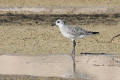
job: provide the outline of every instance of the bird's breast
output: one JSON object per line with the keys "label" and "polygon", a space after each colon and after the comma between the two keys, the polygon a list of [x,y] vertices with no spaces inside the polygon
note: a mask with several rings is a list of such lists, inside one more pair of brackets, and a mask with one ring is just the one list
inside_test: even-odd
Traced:
{"label": "bird's breast", "polygon": [[61,32],[64,37],[70,38],[74,38],[74,36],[68,33],[67,30],[63,29],[60,29]]}

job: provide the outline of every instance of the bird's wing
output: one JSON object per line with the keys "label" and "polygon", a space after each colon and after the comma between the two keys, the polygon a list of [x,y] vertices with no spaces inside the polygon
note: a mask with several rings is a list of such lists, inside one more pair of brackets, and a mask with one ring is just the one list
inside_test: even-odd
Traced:
{"label": "bird's wing", "polygon": [[77,35],[75,36],[79,35],[77,36],[82,35],[88,35],[86,34],[90,31],[87,31],[79,27],[75,26],[69,26],[69,30],[67,32],[72,35]]}

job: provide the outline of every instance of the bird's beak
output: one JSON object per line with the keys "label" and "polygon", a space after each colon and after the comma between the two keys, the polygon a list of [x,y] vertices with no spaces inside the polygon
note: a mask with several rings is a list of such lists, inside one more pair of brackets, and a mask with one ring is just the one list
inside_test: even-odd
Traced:
{"label": "bird's beak", "polygon": [[51,26],[55,26],[55,23],[52,23]]}

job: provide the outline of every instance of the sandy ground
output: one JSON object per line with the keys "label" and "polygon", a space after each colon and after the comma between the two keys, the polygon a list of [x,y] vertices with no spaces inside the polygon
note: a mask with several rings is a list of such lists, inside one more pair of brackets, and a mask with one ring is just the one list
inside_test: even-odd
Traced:
{"label": "sandy ground", "polygon": [[103,7],[74,7],[76,8],[72,7],[56,7],[58,8],[54,7],[37,7],[39,8],[35,7],[30,8],[28,7],[10,7],[8,8],[0,8],[0,13],[1,11],[0,15],[2,13],[9,13],[9,12],[17,14],[22,14],[20,13],[25,14],[32,14],[30,13],[35,14],[101,14],[108,13],[106,14],[120,13],[119,9],[120,9],[119,7],[115,8]]}
{"label": "sandy ground", "polygon": [[[0,70],[0,74],[19,75],[30,75],[35,76],[50,77],[58,77],[69,78],[83,80],[120,80],[120,75],[119,77],[120,71],[120,56],[118,55],[110,55],[106,54],[102,55],[96,55],[90,54],[92,55],[86,55],[76,56],[76,72],[77,73],[73,74],[73,68],[71,56],[67,55],[59,55],[35,56],[20,56],[2,55],[0,57],[0,64],[1,62]],[[42,79],[45,80],[45,79],[46,78]],[[27,79],[25,80],[30,80],[28,79]],[[33,78],[32,76],[31,78]]]}
{"label": "sandy ground", "polygon": [[62,13],[67,14],[81,14],[79,13],[86,14],[91,14],[95,13],[93,14],[108,13],[120,13],[119,8],[120,10],[119,4],[120,6],[120,0],[99,0],[101,1],[97,0],[73,0],[75,1],[71,0],[60,0],[62,1],[54,0],[11,0],[13,1],[5,0],[1,0],[0,3],[0,10],[1,14],[3,11],[3,13],[7,11],[7,12],[22,13],[26,13],[28,14],[32,12],[32,13],[47,14],[64,14]]}
{"label": "sandy ground", "polygon": [[[34,55],[45,54],[70,54],[72,49],[72,41],[68,39],[63,37],[60,32],[58,28],[59,27],[53,26],[50,25],[55,22],[56,19],[60,18],[64,20],[69,24],[72,24],[77,25],[87,30],[92,31],[97,31],[101,33],[98,35],[90,36],[86,38],[82,39],[78,39],[77,42],[76,50],[76,54],[85,53],[119,53],[120,51],[120,38],[119,33],[120,35],[120,28],[119,30],[120,24],[120,19],[119,14],[113,14],[107,15],[109,14],[90,15],[83,15],[85,14],[77,15],[41,15],[33,14],[27,15],[17,14],[19,15],[12,14],[8,13],[10,14],[1,14],[0,17],[0,54],[15,54],[30,54]],[[111,40],[115,35],[119,35],[113,39],[111,42]]]}
{"label": "sandy ground", "polygon": [[[72,73],[72,66],[71,62],[72,62],[70,57],[61,55],[54,55],[57,54],[71,54],[72,44],[71,40],[64,38],[59,31],[57,27],[51,25],[56,19],[60,18],[64,20],[70,24],[78,25],[83,28],[92,31],[99,31],[101,35],[97,35],[82,39],[77,40],[76,55],[78,55],[81,53],[88,53],[92,54],[105,53],[111,54],[111,53],[115,54],[120,53],[120,17],[119,10],[120,0],[66,0],[62,0],[58,2],[58,0],[11,0],[13,1],[7,0],[0,0],[0,54],[12,54],[10,55],[2,55],[0,59],[1,66],[0,67],[0,73],[6,75],[0,75],[0,79],[11,80],[17,80],[15,79],[22,80],[77,80],[70,78],[59,78],[62,76],[66,77],[70,77]],[[102,55],[98,56],[82,56],[76,56],[76,70],[77,68],[76,78],[84,80],[120,80],[119,73],[120,75],[120,65],[119,54],[115,57],[114,55],[104,56]],[[35,56],[41,54],[49,54],[54,56]],[[12,55],[24,55],[22,56],[10,56]],[[36,55],[34,56],[24,56],[26,55]],[[36,75],[34,76],[26,76],[28,75]],[[14,13],[16,14],[11,14],[10,12]],[[1,14],[3,13],[9,13],[7,14]],[[34,77],[38,75],[40,77]],[[42,77],[45,75],[47,77]],[[58,69],[59,71],[55,70]]]}
{"label": "sandy ground", "polygon": [[83,0],[85,1],[81,0],[73,0],[75,1],[71,0],[60,0],[62,1],[54,0],[13,0],[11,1],[7,0],[0,0],[0,7],[38,7],[43,6],[48,7],[52,6],[53,7],[92,7],[90,6],[95,7],[119,7],[120,1],[120,0],[100,0],[102,1],[96,0],[91,0],[93,1],[89,0]]}
{"label": "sandy ground", "polygon": [[[0,66],[1,74],[9,74],[7,75],[0,75],[1,80],[2,79],[14,79],[14,78],[29,80],[39,79],[48,80],[70,80],[71,79],[62,78],[58,78],[61,77],[71,77],[72,73],[72,64],[71,57],[69,56],[65,56],[62,54],[70,54],[72,49],[72,44],[71,40],[64,38],[61,34],[57,26],[51,26],[51,24],[56,21],[55,20],[59,18],[64,20],[69,24],[79,25],[81,27],[87,30],[100,32],[100,34],[98,35],[90,36],[86,38],[77,40],[76,53],[76,55],[80,55],[80,53],[85,53],[96,54],[97,56],[77,56],[76,59],[76,68],[77,70],[76,77],[83,80],[120,80],[119,73],[120,75],[120,64],[119,55],[116,56],[98,56],[98,54],[101,53],[116,54],[120,52],[120,28],[119,30],[120,24],[120,15],[118,14],[94,14],[64,15],[65,14],[59,15],[52,15],[46,14],[48,15],[32,14],[13,14],[9,13],[7,14],[0,14],[0,52],[1,56],[0,60],[2,65]],[[50,56],[36,56],[39,55],[44,55],[42,54],[52,55]],[[10,56],[12,55],[24,55],[22,56]],[[35,75],[33,76],[24,76],[26,75]],[[43,76],[41,77],[33,77],[35,76]],[[8,56],[4,54],[9,54],[9,56]],[[54,55],[56,54],[61,54],[59,55]],[[31,56],[26,56],[29,55]]]}

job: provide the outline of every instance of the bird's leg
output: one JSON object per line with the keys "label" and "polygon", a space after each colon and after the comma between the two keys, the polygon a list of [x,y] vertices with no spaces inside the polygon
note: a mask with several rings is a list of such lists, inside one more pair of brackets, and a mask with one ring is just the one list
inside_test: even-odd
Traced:
{"label": "bird's leg", "polygon": [[75,50],[76,42],[77,41],[73,40],[73,47],[72,52],[72,56],[75,57]]}
{"label": "bird's leg", "polygon": [[73,71],[75,74],[75,66],[76,68],[75,63],[75,50],[76,42],[77,41],[73,40],[73,45],[72,54],[73,66]]}

